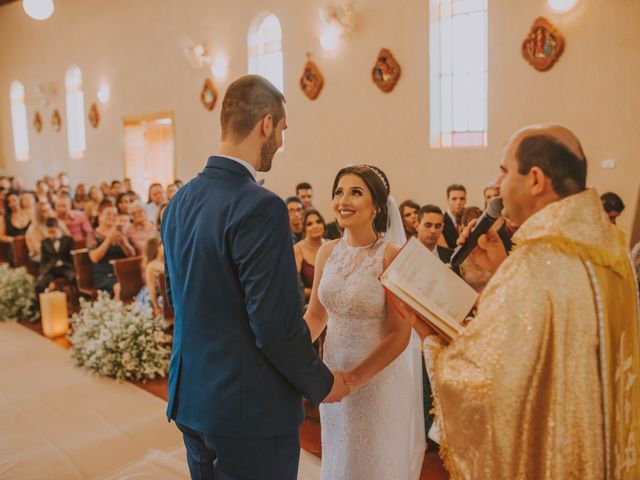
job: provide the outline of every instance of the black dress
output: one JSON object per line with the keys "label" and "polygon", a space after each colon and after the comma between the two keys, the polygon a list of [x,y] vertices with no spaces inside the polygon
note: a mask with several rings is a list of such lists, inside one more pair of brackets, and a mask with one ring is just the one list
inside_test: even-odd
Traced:
{"label": "black dress", "polygon": [[[113,260],[122,259],[127,257],[121,246],[116,244],[111,244],[103,258],[98,262],[93,264],[93,276],[95,288],[98,290],[106,290],[113,296],[113,288],[117,280],[111,264],[109,263]],[[91,249],[93,250],[100,246],[105,241],[105,237],[98,232],[94,232],[96,243]]]}
{"label": "black dress", "polygon": [[5,217],[6,233],[7,236],[11,237],[24,236],[31,223],[30,220],[24,228],[19,228],[13,225],[11,221],[11,214],[7,214]]}

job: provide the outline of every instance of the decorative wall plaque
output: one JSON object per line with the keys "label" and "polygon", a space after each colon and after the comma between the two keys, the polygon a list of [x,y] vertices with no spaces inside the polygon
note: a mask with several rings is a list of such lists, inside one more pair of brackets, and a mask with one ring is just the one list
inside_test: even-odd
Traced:
{"label": "decorative wall plaque", "polygon": [[91,106],[88,116],[88,119],[90,124],[93,128],[97,128],[97,125],[98,127],[100,121],[100,117],[98,109],[96,103],[94,102]]}
{"label": "decorative wall plaque", "polygon": [[37,133],[40,133],[42,129],[43,123],[42,125],[42,120],[39,112],[36,112],[34,116],[33,123],[34,128]]}
{"label": "decorative wall plaque", "polygon": [[375,84],[385,93],[392,91],[399,79],[401,72],[400,66],[388,49],[384,48],[379,51],[377,60],[372,71],[372,78]]}
{"label": "decorative wall plaque", "polygon": [[56,108],[53,112],[51,120],[51,124],[53,128],[56,132],[60,131],[62,124],[62,122],[61,117],[59,112]]}
{"label": "decorative wall plaque", "polygon": [[563,37],[557,29],[544,17],[538,17],[534,22],[522,45],[522,55],[533,67],[540,71],[545,71],[550,70],[563,52],[565,42]]}
{"label": "decorative wall plaque", "polygon": [[304,67],[303,73],[300,79],[300,86],[305,95],[311,100],[315,100],[319,95],[323,87],[324,81],[323,76],[315,63],[310,60],[310,56],[308,53],[307,58],[308,60]]}
{"label": "decorative wall plaque", "polygon": [[217,90],[212,80],[207,78],[204,83],[203,87],[200,94],[200,98],[201,102],[205,108],[209,111],[213,111],[218,95]]}

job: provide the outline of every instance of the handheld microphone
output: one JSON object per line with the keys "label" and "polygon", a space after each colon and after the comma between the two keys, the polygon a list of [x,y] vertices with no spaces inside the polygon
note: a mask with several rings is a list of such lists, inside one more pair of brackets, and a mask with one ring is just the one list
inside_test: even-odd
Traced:
{"label": "handheld microphone", "polygon": [[503,208],[503,202],[501,197],[495,197],[488,202],[485,212],[479,217],[477,222],[471,231],[465,243],[457,247],[451,256],[450,263],[452,267],[457,267],[464,261],[477,245],[478,239],[481,235],[486,234],[500,216]]}

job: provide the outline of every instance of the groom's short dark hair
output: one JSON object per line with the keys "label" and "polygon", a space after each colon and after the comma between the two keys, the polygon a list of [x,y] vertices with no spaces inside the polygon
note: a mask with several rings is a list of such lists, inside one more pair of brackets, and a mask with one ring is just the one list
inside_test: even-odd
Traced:
{"label": "groom's short dark hair", "polygon": [[228,88],[223,99],[220,121],[221,125],[222,139],[225,140],[231,136],[233,141],[240,142],[246,138],[258,122],[262,120],[266,115],[271,114],[273,118],[274,129],[284,115],[284,109],[285,97],[273,84],[263,77],[256,75],[245,75],[232,83]]}

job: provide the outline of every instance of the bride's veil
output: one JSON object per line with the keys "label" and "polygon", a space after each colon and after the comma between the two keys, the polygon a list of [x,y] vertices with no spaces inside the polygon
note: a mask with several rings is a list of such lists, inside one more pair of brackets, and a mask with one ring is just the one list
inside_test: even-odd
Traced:
{"label": "bride's veil", "polygon": [[387,220],[387,231],[385,236],[385,240],[395,243],[401,247],[407,240],[401,215],[396,201],[393,196],[389,195],[387,202],[388,217]]}

